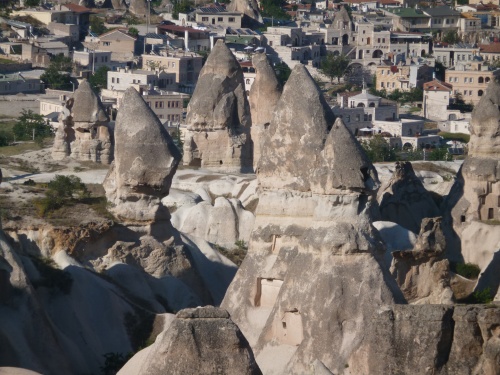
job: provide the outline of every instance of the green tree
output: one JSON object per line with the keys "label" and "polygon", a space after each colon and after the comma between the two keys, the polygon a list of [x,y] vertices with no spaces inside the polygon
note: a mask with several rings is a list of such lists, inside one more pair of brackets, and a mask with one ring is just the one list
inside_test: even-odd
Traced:
{"label": "green tree", "polygon": [[458,31],[454,31],[450,30],[443,35],[442,41],[449,44],[455,44],[459,42],[460,42],[460,38],[457,32]]}
{"label": "green tree", "polygon": [[445,73],[446,67],[441,63],[436,61],[435,64],[434,71],[435,69],[435,75],[438,80],[443,81],[445,80]]}
{"label": "green tree", "polygon": [[110,68],[106,66],[102,66],[95,71],[93,75],[89,77],[89,82],[94,91],[98,93],[100,92],[102,88],[107,88],[107,74],[109,70],[110,72]]}
{"label": "green tree", "polygon": [[276,73],[278,79],[282,86],[285,84],[289,77],[291,73],[291,70],[288,65],[284,62],[281,62],[274,65],[274,69]]}
{"label": "green tree", "polygon": [[11,142],[13,140],[12,138],[12,134],[6,131],[2,130],[0,130],[0,146],[8,146]]}
{"label": "green tree", "polygon": [[61,54],[62,55],[55,56],[51,61],[48,68],[46,70],[39,78],[46,84],[48,88],[55,89],[64,89],[69,90],[72,86],[70,76],[69,74],[72,70],[73,64],[71,58],[65,56]]}
{"label": "green tree", "polygon": [[190,11],[192,7],[192,1],[188,0],[172,0],[173,7],[172,14],[172,18],[176,20],[178,20],[179,13],[186,13]]}
{"label": "green tree", "polygon": [[128,34],[134,37],[137,37],[139,34],[139,30],[137,28],[133,27],[129,27],[128,30]]}
{"label": "green tree", "polygon": [[68,202],[74,200],[75,196],[80,199],[86,198],[90,195],[85,185],[77,176],[72,175],[66,176],[60,175],[56,175],[55,178],[48,183],[48,187],[45,193],[45,197],[34,202],[39,212],[40,216],[44,216],[48,213],[61,207]]}
{"label": "green tree", "polygon": [[333,78],[337,78],[339,83],[341,77],[345,74],[350,62],[349,58],[343,54],[336,56],[332,54],[327,54],[327,56],[321,60],[321,65],[319,69],[323,74],[330,78],[331,82],[333,82]]}
{"label": "green tree", "polygon": [[18,120],[14,125],[12,130],[16,140],[28,140],[33,139],[33,134],[36,140],[40,140],[53,134],[53,130],[46,122],[42,115],[36,114],[32,111],[23,109],[21,115]]}
{"label": "green tree", "polygon": [[25,0],[24,5],[27,7],[36,7],[40,5],[40,0]]}
{"label": "green tree", "polygon": [[261,12],[264,17],[272,17],[277,20],[281,19],[286,20],[290,19],[290,16],[284,11],[282,7],[283,3],[281,0],[262,0],[260,4],[261,4]]}
{"label": "green tree", "polygon": [[90,29],[94,34],[99,35],[100,35],[108,31],[104,24],[104,20],[100,17],[95,15],[91,15],[93,16],[90,16],[90,21],[89,25]]}
{"label": "green tree", "polygon": [[392,161],[396,161],[396,153],[394,149],[390,147],[389,143],[380,135],[375,135],[366,141],[362,141],[361,145],[365,151],[369,159],[373,162]]}

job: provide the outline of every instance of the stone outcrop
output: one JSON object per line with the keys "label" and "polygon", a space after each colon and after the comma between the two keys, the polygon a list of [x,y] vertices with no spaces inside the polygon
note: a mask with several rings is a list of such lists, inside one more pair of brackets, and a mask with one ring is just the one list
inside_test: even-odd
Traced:
{"label": "stone outcrop", "polygon": [[225,172],[247,172],[252,171],[252,142],[250,137],[251,119],[249,104],[246,96],[242,70],[235,57],[222,41],[218,41],[209,56],[200,74],[197,85],[187,109],[187,127],[184,145],[184,165],[198,165],[202,167]]}
{"label": "stone outcrop", "polygon": [[237,12],[243,14],[242,23],[243,27],[249,27],[256,26],[256,24],[263,24],[263,20],[259,10],[259,6],[256,0],[232,0],[228,6],[227,5],[227,10],[231,12]]}
{"label": "stone outcrop", "polygon": [[144,0],[131,0],[129,6],[128,10],[133,14],[137,16],[146,16],[148,13],[148,5],[146,1]]}
{"label": "stone outcrop", "polygon": [[427,218],[440,216],[440,212],[430,193],[426,190],[419,178],[414,173],[413,168],[410,162],[397,162],[395,168],[393,175],[389,182],[379,190],[379,195],[380,209],[382,220],[394,222],[418,234],[423,219]]}
{"label": "stone outcrop", "polygon": [[88,81],[84,79],[80,84],[73,97],[68,100],[59,117],[59,123],[56,133],[52,153],[53,159],[60,160],[70,157],[76,160],[87,161],[87,160],[105,164],[110,164],[113,159],[113,141],[112,132],[109,126],[109,118],[99,98],[93,91]]}
{"label": "stone outcrop", "polygon": [[[307,373],[317,359],[333,373],[344,371],[351,355],[359,346],[368,323],[364,320],[379,309],[404,299],[385,267],[381,266],[376,258],[384,250],[371,223],[378,211],[375,196],[378,185],[376,172],[359,145],[340,119],[336,120],[310,75],[302,65],[296,65],[285,87],[268,130],[263,134],[263,147],[257,175],[261,192],[248,252],[222,303],[252,345],[259,365],[264,373]],[[337,321],[330,325],[333,316]]]}
{"label": "stone outcrop", "polygon": [[422,304],[424,303],[437,304],[450,304],[454,302],[453,293],[450,286],[450,272],[449,261],[443,258],[446,247],[446,241],[441,229],[441,218],[427,218],[422,221],[421,229],[414,248],[412,251],[397,251],[392,253],[394,258],[391,271],[402,291],[406,299],[410,303]]}
{"label": "stone outcrop", "polygon": [[255,54],[251,60],[256,71],[256,76],[251,88],[249,96],[250,108],[252,116],[252,124],[251,135],[253,143],[253,147],[254,151],[253,156],[254,169],[256,169],[260,155],[261,150],[260,141],[260,134],[268,128],[274,114],[275,109],[282,92],[282,87],[278,80],[275,72],[270,62],[265,53],[260,54]]}
{"label": "stone outcrop", "polygon": [[168,133],[154,113],[134,88],[129,88],[125,93],[122,100],[123,105],[117,116],[115,130],[115,159],[104,182],[104,186],[108,200],[113,204],[112,211],[118,218],[127,222],[151,223],[163,219],[169,220],[169,212],[161,203],[161,198],[167,195],[174,174],[181,157],[180,153]]}
{"label": "stone outcrop", "polygon": [[191,374],[202,374],[253,375],[262,374],[256,363],[250,346],[238,328],[231,320],[227,311],[210,306],[200,308],[180,310],[166,331],[162,332],[157,338],[154,344],[138,354],[140,360],[131,359],[130,364],[126,364],[118,375],[130,375]]}
{"label": "stone outcrop", "polygon": [[469,153],[457,175],[455,182],[442,207],[448,244],[448,258],[457,262],[473,263],[480,266],[482,274],[478,284],[481,288],[489,287],[493,295],[497,292],[500,282],[500,278],[493,275],[500,262],[495,254],[498,250],[500,245],[500,232],[496,224],[500,217],[500,108],[500,83],[496,77],[489,84],[485,93],[473,110],[471,122],[471,136],[469,144]]}

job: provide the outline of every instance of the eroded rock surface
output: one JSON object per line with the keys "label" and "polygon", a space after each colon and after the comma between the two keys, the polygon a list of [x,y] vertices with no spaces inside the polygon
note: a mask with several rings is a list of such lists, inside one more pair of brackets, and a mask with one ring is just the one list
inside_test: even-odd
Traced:
{"label": "eroded rock surface", "polygon": [[103,184],[109,201],[113,204],[112,212],[123,221],[147,223],[169,218],[168,210],[161,204],[161,198],[167,195],[175,172],[181,157],[180,153],[168,133],[154,113],[134,88],[130,88],[124,93],[122,108],[117,115],[115,130],[115,160]]}
{"label": "eroded rock surface", "polygon": [[232,53],[222,41],[218,41],[209,56],[200,74],[196,88],[188,106],[186,123],[187,127],[184,145],[184,165],[198,165],[202,167],[225,172],[252,172],[252,142],[250,137],[251,119],[249,104],[246,96],[242,70]]}
{"label": "eroded rock surface", "polygon": [[270,62],[265,53],[260,54],[255,54],[252,60],[253,65],[256,70],[256,76],[251,88],[249,96],[250,108],[252,116],[252,128],[251,133],[254,151],[253,156],[254,169],[256,169],[260,157],[261,141],[260,134],[268,128],[274,115],[274,112],[282,92],[282,87],[278,80],[275,72]]}
{"label": "eroded rock surface", "polygon": [[449,261],[443,258],[446,247],[446,241],[441,229],[441,218],[426,219],[422,222],[421,229],[414,248],[412,251],[397,251],[392,253],[394,260],[391,269],[392,273],[405,296],[406,300],[410,303],[450,304],[454,302],[453,293],[450,287],[450,274]]}
{"label": "eroded rock surface", "polygon": [[228,6],[227,5],[227,10],[231,12],[238,12],[243,14],[242,24],[246,24],[248,28],[257,24],[262,24],[263,20],[259,10],[259,6],[257,0],[232,0]]}
{"label": "eroded rock surface", "polygon": [[59,123],[56,133],[52,153],[53,160],[61,160],[69,156],[75,160],[88,161],[92,161],[105,164],[110,164],[113,159],[113,138],[111,129],[109,126],[109,118],[99,98],[93,91],[88,81],[85,78],[80,84],[73,97],[68,100],[59,117]]}
{"label": "eroded rock surface", "polygon": [[381,188],[379,194],[380,208],[382,220],[394,222],[416,233],[419,232],[422,220],[425,218],[435,217],[440,215],[440,211],[429,192],[424,187],[421,181],[415,174],[410,162],[397,162],[393,175],[389,182]]}
{"label": "eroded rock surface", "polygon": [[173,374],[202,374],[253,375],[262,374],[256,363],[250,346],[238,328],[232,321],[227,311],[210,306],[200,308],[181,310],[176,316],[167,330],[161,333],[152,346],[147,348],[144,353],[139,353],[140,360],[135,362],[133,357],[130,365],[126,364],[119,374],[126,375],[142,374],[146,375]]}

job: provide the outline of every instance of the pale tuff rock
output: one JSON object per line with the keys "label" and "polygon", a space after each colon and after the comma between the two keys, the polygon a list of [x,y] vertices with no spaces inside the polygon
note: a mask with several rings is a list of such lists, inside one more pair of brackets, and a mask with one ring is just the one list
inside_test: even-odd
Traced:
{"label": "pale tuff rock", "polygon": [[59,117],[59,124],[57,129],[51,156],[56,160],[61,160],[67,157],[83,161],[88,160],[105,164],[110,164],[113,159],[113,150],[112,137],[109,126],[109,118],[106,113],[99,98],[93,91],[88,81],[84,79],[80,84],[73,97],[68,100]]}
{"label": "pale tuff rock", "polygon": [[196,88],[188,106],[187,127],[184,145],[184,165],[199,165],[203,167],[226,172],[247,172],[252,170],[252,143],[250,137],[251,118],[249,105],[244,88],[243,74],[241,68],[232,53],[222,41],[218,41],[209,56],[200,74]]}
{"label": "pale tuff rock", "polygon": [[478,285],[481,288],[489,287],[494,296],[497,292],[500,281],[497,277],[492,275],[494,269],[498,267],[499,261],[495,255],[499,247],[500,241],[500,234],[496,225],[487,225],[500,218],[500,147],[499,126],[500,112],[499,108],[500,100],[500,83],[496,77],[491,82],[482,98],[472,113],[471,128],[471,137],[469,145],[469,154],[457,175],[455,182],[442,207],[448,244],[448,257],[453,261],[478,264],[482,272]]}
{"label": "pale tuff rock", "polygon": [[256,363],[250,346],[238,328],[231,320],[228,313],[221,309],[210,306],[200,308],[180,310],[166,331],[162,332],[151,347],[147,348],[146,354],[142,356],[142,361],[138,361],[132,366],[126,366],[118,373],[122,375],[130,375],[189,374],[204,374],[253,375],[262,374]]}
{"label": "pale tuff rock", "polygon": [[395,168],[392,178],[378,193],[382,220],[394,222],[410,230],[415,233],[419,232],[422,220],[425,218],[440,216],[440,211],[429,192],[425,189],[421,181],[415,174],[412,166],[410,162],[397,162]]}
{"label": "pale tuff rock", "polygon": [[[376,216],[375,192],[378,184],[375,170],[341,120],[336,121],[314,82],[303,66],[297,65],[285,87],[268,130],[263,135],[264,145],[259,163],[258,176],[261,192],[248,253],[226,294],[222,305],[231,315],[251,344],[260,367],[266,373],[302,374],[308,372],[315,361],[319,361],[334,374],[344,371],[351,355],[361,343],[367,324],[364,318],[384,306],[405,301],[388,272],[375,258],[383,249],[371,222]],[[338,317],[337,323],[325,325],[333,317]]]}
{"label": "pale tuff rock", "polygon": [[253,65],[256,70],[256,76],[251,88],[249,96],[249,100],[252,117],[252,126],[251,133],[254,151],[253,156],[254,170],[257,167],[260,156],[261,149],[260,140],[260,134],[268,128],[274,115],[274,111],[282,93],[282,88],[276,76],[276,74],[270,62],[265,53],[260,54],[255,54],[252,60]]}
{"label": "pale tuff rock", "polygon": [[415,247],[412,251],[397,251],[392,253],[394,260],[391,269],[392,273],[406,298],[409,303],[424,304],[422,303],[439,304],[449,304],[453,303],[453,293],[450,287],[450,273],[448,260],[443,258],[445,250],[446,244],[444,235],[441,229],[441,218],[425,218],[422,223],[420,232]]}
{"label": "pale tuff rock", "polygon": [[130,88],[124,93],[122,109],[118,113],[115,129],[115,160],[104,182],[107,198],[115,206],[111,209],[117,217],[126,221],[147,222],[169,218],[168,210],[160,203],[161,198],[168,195],[170,185],[180,159],[180,152],[174,144],[170,136],[157,117],[134,88]]}
{"label": "pale tuff rock", "polygon": [[252,21],[254,23],[258,23],[262,24],[263,20],[261,15],[259,11],[259,6],[256,0],[232,0],[228,6],[227,5],[227,10],[231,12],[238,12],[243,14],[242,23],[246,23],[248,24],[252,22],[247,22],[246,18],[248,18],[248,21]]}
{"label": "pale tuff rock", "polygon": [[130,3],[128,10],[135,15],[140,16],[145,16],[148,12],[148,6],[146,1],[144,0],[131,0]]}

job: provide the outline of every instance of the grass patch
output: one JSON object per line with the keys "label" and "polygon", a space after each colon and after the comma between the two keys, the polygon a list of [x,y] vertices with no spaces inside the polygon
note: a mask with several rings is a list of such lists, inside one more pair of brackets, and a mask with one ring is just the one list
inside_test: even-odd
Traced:
{"label": "grass patch", "polygon": [[490,304],[493,300],[494,296],[492,294],[491,289],[488,287],[481,291],[476,291],[467,297],[462,300],[458,301],[461,303],[470,304]]}
{"label": "grass patch", "polygon": [[214,248],[218,251],[224,256],[240,267],[247,253],[247,248],[245,247],[239,247],[237,246],[233,249],[228,249],[219,245],[215,244],[214,243]]}
{"label": "grass patch", "polygon": [[6,157],[11,156],[22,154],[29,151],[36,151],[42,149],[42,147],[38,144],[34,142],[25,142],[21,143],[18,143],[14,145],[0,147],[0,156]]}
{"label": "grass patch", "polygon": [[453,140],[458,141],[464,143],[468,143],[470,139],[470,135],[469,134],[459,133],[440,132],[437,134],[447,140]]}
{"label": "grass patch", "polygon": [[411,107],[408,112],[410,113],[414,113],[419,112],[423,109],[418,107],[413,106],[415,107]]}

